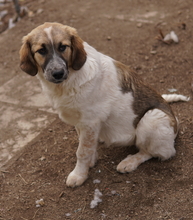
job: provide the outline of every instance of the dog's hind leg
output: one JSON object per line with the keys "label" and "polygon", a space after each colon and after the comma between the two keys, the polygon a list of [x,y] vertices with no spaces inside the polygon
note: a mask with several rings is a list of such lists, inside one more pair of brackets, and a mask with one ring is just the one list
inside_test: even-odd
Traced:
{"label": "dog's hind leg", "polygon": [[138,124],[136,131],[136,145],[139,149],[138,153],[134,155],[130,155],[120,163],[117,167],[117,171],[122,172],[120,173],[130,172],[134,170],[142,163],[148,160],[153,157],[156,157],[165,160],[175,155],[174,140],[176,136],[177,129],[174,128],[177,127],[177,122],[174,118],[170,118],[167,114],[162,111],[158,109],[154,109],[148,111],[143,117]]}

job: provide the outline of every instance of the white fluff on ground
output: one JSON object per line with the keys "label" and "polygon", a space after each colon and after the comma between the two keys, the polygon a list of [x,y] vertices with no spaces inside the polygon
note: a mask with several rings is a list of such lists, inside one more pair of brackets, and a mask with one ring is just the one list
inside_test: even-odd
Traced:
{"label": "white fluff on ground", "polygon": [[94,195],[94,199],[92,200],[90,204],[90,208],[95,208],[98,204],[98,203],[102,202],[102,198],[101,200],[102,194],[99,190],[100,189],[95,189]]}

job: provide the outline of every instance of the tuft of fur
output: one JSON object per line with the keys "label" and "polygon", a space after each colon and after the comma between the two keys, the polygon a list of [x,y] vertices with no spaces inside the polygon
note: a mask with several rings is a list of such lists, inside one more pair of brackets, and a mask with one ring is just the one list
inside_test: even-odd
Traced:
{"label": "tuft of fur", "polygon": [[94,195],[94,199],[92,200],[90,204],[90,208],[92,208],[92,209],[96,207],[97,205],[98,207],[98,203],[102,202],[102,198],[101,200],[102,194],[99,190],[100,189],[95,189]]}
{"label": "tuft of fur", "polygon": [[162,96],[165,100],[165,101],[169,103],[173,102],[184,101],[189,101],[190,99],[191,98],[183,95],[177,94],[163,94]]}

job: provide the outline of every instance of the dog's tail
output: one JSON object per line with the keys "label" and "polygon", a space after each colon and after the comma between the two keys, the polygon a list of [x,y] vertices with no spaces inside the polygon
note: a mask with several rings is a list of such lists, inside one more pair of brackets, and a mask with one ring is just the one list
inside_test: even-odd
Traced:
{"label": "dog's tail", "polygon": [[175,94],[163,94],[162,97],[167,101],[165,102],[170,102],[168,103],[173,102],[184,101],[188,101],[191,99],[188,97],[183,95]]}

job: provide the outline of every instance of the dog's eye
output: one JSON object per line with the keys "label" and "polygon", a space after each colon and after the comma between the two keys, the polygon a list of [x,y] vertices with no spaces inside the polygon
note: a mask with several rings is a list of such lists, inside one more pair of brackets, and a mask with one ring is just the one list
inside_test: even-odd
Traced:
{"label": "dog's eye", "polygon": [[46,55],[47,51],[46,48],[42,48],[37,51],[37,52],[42,55]]}
{"label": "dog's eye", "polygon": [[61,45],[63,44],[59,45],[58,51],[59,50],[60,52],[64,52],[65,51],[67,46],[65,45]]}

